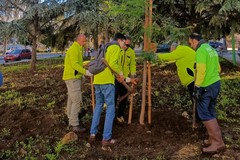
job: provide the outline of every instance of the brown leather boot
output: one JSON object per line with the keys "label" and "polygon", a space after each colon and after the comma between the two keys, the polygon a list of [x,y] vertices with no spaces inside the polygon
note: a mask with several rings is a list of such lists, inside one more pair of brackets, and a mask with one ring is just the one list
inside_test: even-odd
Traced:
{"label": "brown leather boot", "polygon": [[220,152],[225,150],[225,145],[223,141],[221,131],[219,127],[218,123],[216,119],[211,119],[213,120],[205,121],[203,122],[205,126],[207,129],[209,136],[211,140],[211,144],[207,147],[202,149],[202,152],[208,154],[212,154]]}

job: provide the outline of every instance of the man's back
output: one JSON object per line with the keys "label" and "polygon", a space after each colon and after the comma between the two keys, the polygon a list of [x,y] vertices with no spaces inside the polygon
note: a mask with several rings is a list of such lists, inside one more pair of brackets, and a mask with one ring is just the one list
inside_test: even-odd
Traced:
{"label": "man's back", "polygon": [[[117,45],[112,45],[108,47],[107,50],[105,57],[106,60],[109,64],[112,69],[118,73],[120,73],[120,70],[117,64],[119,57],[120,47]],[[95,75],[94,76],[94,80],[93,84],[114,84],[115,78],[110,69],[107,67],[101,72]]]}
{"label": "man's back", "polygon": [[197,49],[197,53],[196,58],[197,66],[202,69],[205,68],[205,70],[203,73],[205,74],[203,82],[201,84],[202,87],[205,87],[212,84],[217,81],[220,80],[219,71],[220,73],[220,67],[218,57],[218,55],[215,49],[210,46],[209,44],[205,43],[204,44],[200,44],[202,45]]}
{"label": "man's back", "polygon": [[[193,82],[194,78],[193,76],[194,74],[194,65],[196,56],[196,52],[191,48],[187,46],[179,45],[175,50],[170,53],[164,54],[159,54],[158,57],[163,60],[172,61],[174,61],[175,60],[178,72],[178,75],[183,85],[186,86],[192,82]],[[191,71],[192,75],[190,73]]]}

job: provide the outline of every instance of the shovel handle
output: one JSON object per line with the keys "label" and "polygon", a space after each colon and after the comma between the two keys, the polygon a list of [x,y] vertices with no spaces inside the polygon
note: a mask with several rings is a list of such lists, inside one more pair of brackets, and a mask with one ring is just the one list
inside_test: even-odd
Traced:
{"label": "shovel handle", "polygon": [[[117,78],[118,77],[121,76],[111,68],[107,61],[103,58],[102,59],[105,64]],[[133,93],[131,92],[133,92],[131,88],[131,86],[130,88],[124,80],[122,83],[128,91],[129,92]]]}
{"label": "shovel handle", "polygon": [[[130,100],[129,113],[128,120],[128,124],[131,124],[132,117],[133,103],[133,96],[135,95],[131,94],[130,96]],[[134,84],[132,84],[132,90],[134,88]]]}
{"label": "shovel handle", "polygon": [[195,129],[196,127],[196,97],[194,97],[193,100],[193,120],[192,129]]}

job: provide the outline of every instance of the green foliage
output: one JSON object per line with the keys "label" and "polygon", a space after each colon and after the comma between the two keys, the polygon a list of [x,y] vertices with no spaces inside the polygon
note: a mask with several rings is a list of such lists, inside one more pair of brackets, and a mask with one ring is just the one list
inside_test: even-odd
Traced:
{"label": "green foliage", "polygon": [[30,137],[26,139],[26,142],[20,141],[19,143],[17,140],[16,145],[17,150],[15,151],[19,154],[18,157],[21,158],[22,158],[30,160],[37,160],[38,155],[39,153],[39,149],[34,147],[38,142],[39,144],[41,140],[37,138],[41,138],[40,137],[36,138]]}
{"label": "green foliage", "polygon": [[49,160],[57,160],[59,157],[59,155],[62,150],[64,146],[61,142],[58,142],[54,150],[55,150],[55,152],[50,154],[49,153],[44,156]]}
{"label": "green foliage", "polygon": [[[120,31],[131,36],[133,43],[142,43],[143,39],[144,31],[144,22],[145,0],[132,0],[130,1],[126,0],[122,0],[120,1],[111,1],[107,2],[108,7],[109,9],[108,16],[111,17],[111,25],[114,29],[116,31]],[[153,25],[154,29],[155,25]],[[121,24],[123,25],[118,25]]]}
{"label": "green foliage", "polygon": [[10,129],[4,128],[3,128],[0,133],[0,139],[4,139],[9,138],[11,134]]}
{"label": "green foliage", "polygon": [[[239,25],[240,19],[239,21],[240,6],[240,2],[237,0],[215,0],[213,1],[209,0],[205,0],[198,3],[197,2],[196,8],[196,12],[200,13],[200,14],[208,24],[216,28],[214,32],[204,32],[206,33],[210,35],[211,34],[215,34],[216,36],[216,31],[221,34],[225,33],[230,34],[230,30],[233,34],[234,33],[239,31]],[[204,30],[203,27],[202,30]]]}
{"label": "green foliage", "polygon": [[14,156],[14,152],[13,152],[10,150],[0,150],[0,159],[8,159]]}
{"label": "green foliage", "polygon": [[154,159],[157,160],[166,160],[167,159],[164,153],[159,153],[159,155]]}
{"label": "green foliage", "polygon": [[222,81],[221,91],[219,96],[217,105],[219,110],[220,118],[224,118],[237,117],[239,116],[240,111],[239,107],[236,107],[240,104],[239,95],[239,90],[237,86],[239,85],[240,79],[240,75],[239,73],[239,78],[233,79],[224,79],[227,77],[223,77]]}
{"label": "green foliage", "polygon": [[47,110],[53,109],[56,105],[56,103],[54,99],[53,101],[49,102],[46,107]]}
{"label": "green foliage", "polygon": [[[163,39],[165,40],[161,40],[161,44],[163,42],[167,43],[174,42],[180,42],[182,44],[186,44],[188,38],[189,32],[192,28],[193,30],[193,26],[179,27],[179,23],[175,21],[174,22],[171,18],[167,18],[162,21],[161,27],[158,28],[158,33],[165,38]],[[158,37],[154,37],[156,38]],[[157,40],[159,39],[155,39]]]}
{"label": "green foliage", "polygon": [[141,58],[142,56],[144,60],[154,63],[157,61],[157,57],[155,53],[153,52],[144,52],[141,54]]}

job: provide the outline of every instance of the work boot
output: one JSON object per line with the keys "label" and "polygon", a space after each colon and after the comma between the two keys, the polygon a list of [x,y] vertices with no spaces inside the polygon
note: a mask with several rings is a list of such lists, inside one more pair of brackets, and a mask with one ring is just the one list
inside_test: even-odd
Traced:
{"label": "work boot", "polygon": [[220,152],[225,150],[225,145],[223,141],[221,132],[220,128],[216,119],[211,119],[213,120],[205,121],[203,122],[205,126],[206,127],[211,141],[210,140],[211,144],[209,146],[202,149],[202,152],[208,154],[212,154]]}
{"label": "work boot", "polygon": [[76,133],[81,133],[86,132],[86,128],[79,126],[72,126],[72,131]]}
{"label": "work boot", "polygon": [[89,138],[89,143],[91,144],[96,141],[96,135],[95,134],[91,134]]}

